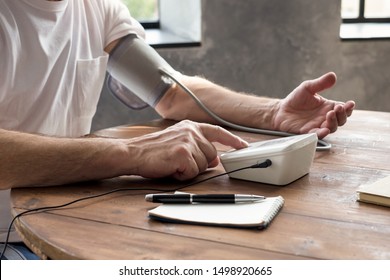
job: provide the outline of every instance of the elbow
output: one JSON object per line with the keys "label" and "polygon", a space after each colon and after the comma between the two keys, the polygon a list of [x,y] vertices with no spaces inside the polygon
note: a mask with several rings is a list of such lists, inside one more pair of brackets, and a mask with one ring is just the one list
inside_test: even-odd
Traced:
{"label": "elbow", "polygon": [[18,175],[10,170],[8,165],[3,165],[4,162],[0,162],[0,167],[1,165],[0,172],[0,190],[5,190],[18,187],[23,187],[23,184],[21,179],[23,178],[23,174],[18,174]]}
{"label": "elbow", "polygon": [[178,121],[182,120],[186,118],[185,113],[186,110],[182,110],[181,108],[178,108],[178,106],[182,107],[182,105],[177,105],[182,103],[180,91],[177,85],[175,83],[173,86],[169,88],[167,92],[164,95],[159,101],[156,106],[155,109],[160,116],[165,119],[168,119]]}
{"label": "elbow", "polygon": [[4,176],[3,177],[0,171],[0,190],[5,190],[10,189],[17,186],[15,185],[17,184],[13,184],[10,180],[5,179]]}

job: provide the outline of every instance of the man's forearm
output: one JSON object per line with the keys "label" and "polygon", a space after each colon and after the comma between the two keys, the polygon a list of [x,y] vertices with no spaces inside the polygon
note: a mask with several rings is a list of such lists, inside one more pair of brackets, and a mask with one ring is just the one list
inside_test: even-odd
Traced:
{"label": "man's forearm", "polygon": [[[199,77],[193,77],[183,76],[182,80],[187,87],[193,91],[196,95],[209,109],[222,118],[230,122],[242,125],[266,129],[273,129],[273,122],[274,112],[278,103],[278,99],[265,98],[236,92],[220,86]],[[218,123],[202,110],[189,95],[184,92],[178,85],[174,85],[167,93],[156,106],[156,110],[165,118],[177,120],[189,119],[202,122]]]}
{"label": "man's forearm", "polygon": [[127,148],[123,141],[115,139],[83,138],[72,139],[48,137],[4,130],[0,130],[0,189],[5,189],[14,187],[35,186],[55,185],[95,179],[109,178],[127,173],[124,168],[121,170],[121,162],[127,161]]}

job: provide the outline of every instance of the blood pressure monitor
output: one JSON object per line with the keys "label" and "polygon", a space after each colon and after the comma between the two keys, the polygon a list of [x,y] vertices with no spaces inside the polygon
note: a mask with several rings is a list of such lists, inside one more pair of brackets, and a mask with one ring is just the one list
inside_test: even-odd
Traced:
{"label": "blood pressure monitor", "polygon": [[238,150],[232,150],[222,154],[220,158],[223,166],[227,173],[246,166],[254,165],[268,160],[272,161],[272,165],[266,168],[249,168],[228,174],[232,178],[276,185],[286,185],[296,180],[309,173],[311,165],[313,161],[316,149],[317,136],[314,132],[310,134],[305,134],[252,143],[246,148]]}

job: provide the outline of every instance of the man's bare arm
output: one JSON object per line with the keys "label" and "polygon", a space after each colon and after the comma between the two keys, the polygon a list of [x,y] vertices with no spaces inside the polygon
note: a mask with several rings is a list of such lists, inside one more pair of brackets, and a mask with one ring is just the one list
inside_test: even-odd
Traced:
{"label": "man's bare arm", "polygon": [[[273,118],[278,105],[279,105],[279,99],[263,97],[237,92],[216,84],[200,77],[194,76],[193,77],[182,75],[181,82],[193,92],[202,102],[209,109],[222,118],[230,122],[246,126],[268,129],[273,129]],[[164,118],[178,120],[189,119],[196,121],[212,123],[216,123],[216,121],[203,111],[187,93],[178,85],[174,84],[161,99],[156,107],[157,112]]]}
{"label": "man's bare arm", "polygon": [[121,175],[137,175],[149,178],[173,177],[180,180],[191,179],[210,167],[215,167],[219,162],[216,149],[211,142],[218,142],[236,149],[246,147],[247,143],[240,138],[217,126],[206,124],[200,124],[188,121],[183,121],[164,130],[130,139],[90,138],[56,138],[4,130],[0,129],[0,189],[33,186],[48,186],[83,181],[110,178]]}
{"label": "man's bare arm", "polygon": [[74,139],[49,137],[11,131],[0,129],[0,189],[5,189],[14,187],[54,185],[96,179],[113,177],[126,172],[120,163],[125,161],[128,152],[127,147],[124,142],[116,139],[80,138]]}
{"label": "man's bare arm", "polygon": [[[333,87],[336,82],[336,76],[334,72],[329,72],[316,79],[304,81],[282,100],[239,93],[225,88],[199,77],[182,76],[182,82],[212,111],[224,119],[234,123],[250,127],[296,133],[316,132],[319,138],[323,138],[327,135],[336,131],[338,127],[344,125],[356,106],[354,101],[341,102],[324,98],[322,92]],[[187,119],[206,122],[215,122],[177,85],[173,85],[157,104],[156,109],[162,117],[176,120]]]}

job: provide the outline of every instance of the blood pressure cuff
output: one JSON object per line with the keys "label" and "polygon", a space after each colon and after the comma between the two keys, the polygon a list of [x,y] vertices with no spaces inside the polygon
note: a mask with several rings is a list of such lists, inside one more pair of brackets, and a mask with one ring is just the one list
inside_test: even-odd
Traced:
{"label": "blood pressure cuff", "polygon": [[172,80],[161,74],[160,69],[162,69],[178,76],[178,73],[151,47],[141,38],[134,34],[131,34],[122,39],[115,48],[111,51],[107,67],[108,75],[107,84],[112,93],[121,101],[128,106],[135,109],[141,109],[148,105],[155,107],[158,102],[166,92],[172,85]]}
{"label": "blood pressure cuff", "polygon": [[106,79],[107,86],[111,93],[124,104],[132,109],[139,110],[143,109],[150,106],[146,103],[140,98],[135,94],[132,92],[121,83],[110,75],[109,73],[107,76],[107,81]]}

